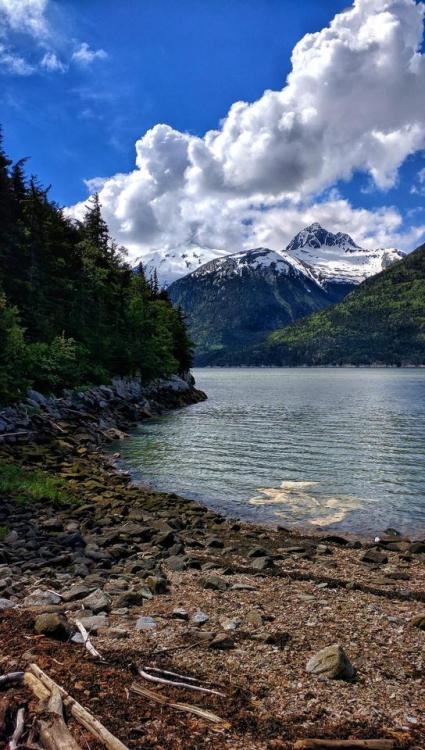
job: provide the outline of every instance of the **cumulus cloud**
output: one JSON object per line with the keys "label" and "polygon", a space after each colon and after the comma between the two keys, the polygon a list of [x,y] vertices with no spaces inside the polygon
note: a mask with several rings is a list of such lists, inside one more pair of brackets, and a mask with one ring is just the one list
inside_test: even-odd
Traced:
{"label": "cumulus cloud", "polygon": [[82,42],[77,48],[72,55],[72,60],[78,64],[86,66],[91,64],[95,60],[99,60],[104,59],[108,56],[104,49],[92,50],[86,42]]}
{"label": "cumulus cloud", "polygon": [[19,55],[7,49],[4,45],[0,44],[0,66],[9,73],[14,75],[25,76],[33,74],[33,67],[29,64]]}
{"label": "cumulus cloud", "polygon": [[46,11],[49,0],[0,0],[0,22],[6,27],[13,31],[21,33],[27,33],[38,39],[45,38],[48,34],[48,24],[46,18]]}
{"label": "cumulus cloud", "polygon": [[[136,170],[102,180],[100,194],[105,216],[118,240],[137,253],[190,245],[228,253],[257,242],[278,249],[305,223],[318,219],[333,229],[352,230],[356,240],[384,244],[399,239],[403,245],[412,238],[400,235],[402,218],[392,207],[373,212],[354,209],[338,198],[317,201],[317,196],[340,180],[349,180],[355,171],[364,171],[379,189],[387,189],[395,183],[399,167],[409,155],[425,147],[425,55],[419,51],[423,35],[424,5],[413,0],[356,0],[352,6],[336,16],[324,30],[304,36],[293,50],[291,71],[281,91],[266,91],[255,103],[235,102],[218,129],[209,131],[201,138],[182,133],[159,123],[136,142]],[[81,215],[82,205],[73,208],[72,214]]]}

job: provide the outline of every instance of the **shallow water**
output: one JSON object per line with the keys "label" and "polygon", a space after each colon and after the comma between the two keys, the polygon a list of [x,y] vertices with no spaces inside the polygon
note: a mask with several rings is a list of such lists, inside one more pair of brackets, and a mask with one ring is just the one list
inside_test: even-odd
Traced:
{"label": "shallow water", "polygon": [[377,533],[390,526],[404,532],[425,533],[425,369],[305,369],[217,368],[195,370],[197,385],[208,393],[208,400],[140,425],[117,449],[135,478],[156,488],[195,498],[231,516],[256,521],[344,530],[360,533]]}

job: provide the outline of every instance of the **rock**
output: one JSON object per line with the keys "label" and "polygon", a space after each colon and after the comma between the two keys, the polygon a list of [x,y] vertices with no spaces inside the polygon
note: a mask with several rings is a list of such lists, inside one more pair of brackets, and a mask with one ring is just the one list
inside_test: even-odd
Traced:
{"label": "rock", "polygon": [[84,584],[74,584],[71,588],[61,593],[62,601],[68,602],[75,601],[89,596],[95,590],[95,586],[88,586]]}
{"label": "rock", "polygon": [[227,591],[228,585],[226,581],[220,577],[215,575],[213,575],[206,578],[202,581],[203,588],[222,592]]}
{"label": "rock", "polygon": [[228,650],[233,649],[235,644],[233,639],[226,633],[218,633],[209,644],[209,648],[217,650]]}
{"label": "rock", "polygon": [[35,633],[44,635],[61,640],[67,640],[71,632],[68,622],[62,615],[56,614],[42,614],[37,617],[34,624],[34,629]]}
{"label": "rock", "polygon": [[415,541],[410,545],[409,550],[412,553],[416,554],[425,553],[425,541]]}
{"label": "rock", "polygon": [[152,594],[162,594],[166,593],[167,589],[167,580],[165,577],[155,576],[148,576],[145,582]]}
{"label": "rock", "polygon": [[183,571],[187,569],[189,562],[187,556],[177,555],[173,555],[166,559],[165,563],[167,567],[171,570],[175,572]]}
{"label": "rock", "polygon": [[111,608],[111,598],[105,593],[100,589],[96,589],[93,593],[83,599],[81,603],[85,606],[84,607],[90,610],[95,614],[103,611],[108,612]]}
{"label": "rock", "polygon": [[202,625],[207,622],[209,621],[209,616],[200,610],[198,610],[192,617],[192,622],[196,624],[197,625]]}
{"label": "rock", "polygon": [[258,610],[250,610],[246,615],[244,619],[247,624],[255,628],[263,626],[263,617]]}
{"label": "rock", "polygon": [[267,557],[258,557],[254,558],[251,564],[251,568],[257,571],[261,571],[275,567],[272,558],[265,556]]}
{"label": "rock", "polygon": [[341,546],[345,546],[349,543],[347,539],[341,536],[333,534],[329,534],[322,537],[320,539],[321,542],[328,543],[336,544]]}
{"label": "rock", "polygon": [[136,630],[151,630],[156,628],[157,624],[153,617],[147,616],[143,616],[138,618],[135,624]]}
{"label": "rock", "polygon": [[19,540],[19,536],[16,530],[11,530],[4,538],[4,543],[10,546],[15,546],[18,542]]}
{"label": "rock", "polygon": [[170,531],[156,535],[155,542],[158,546],[166,549],[171,547],[175,544],[176,540],[174,534]]}
{"label": "rock", "polygon": [[16,606],[13,602],[8,599],[0,597],[0,610],[4,610],[13,608]]}
{"label": "rock", "polygon": [[152,598],[151,592],[145,589],[141,589],[137,590],[130,590],[120,595],[117,599],[115,603],[116,607],[120,608],[143,604],[144,599]]}
{"label": "rock", "polygon": [[418,628],[421,630],[425,630],[425,611],[417,616],[414,617],[411,623],[413,626]]}
{"label": "rock", "polygon": [[213,538],[208,538],[206,542],[206,546],[211,549],[222,549],[224,546],[223,542],[219,539],[215,537],[211,537]]}
{"label": "rock", "polygon": [[25,597],[22,601],[22,605],[25,607],[30,607],[48,605],[55,605],[60,603],[61,597],[57,594],[51,591],[36,589],[30,594]]}
{"label": "rock", "polygon": [[221,621],[221,625],[224,631],[233,631],[239,628],[242,622],[240,618],[234,618],[232,619],[228,619]]}
{"label": "rock", "polygon": [[264,548],[260,547],[255,547],[248,552],[248,558],[267,557],[268,553]]}
{"label": "rock", "polygon": [[175,608],[172,612],[172,618],[186,621],[190,618],[186,610],[182,608]]}
{"label": "rock", "polygon": [[354,668],[349,660],[342,647],[338,644],[334,644],[319,651],[308,660],[306,667],[307,672],[317,676],[324,677],[331,679],[340,679],[349,680],[353,678],[355,673]]}
{"label": "rock", "polygon": [[365,552],[361,557],[361,561],[371,564],[384,564],[388,563],[388,556],[380,551],[376,548],[371,548]]}
{"label": "rock", "polygon": [[87,630],[90,634],[96,634],[99,628],[108,627],[109,623],[108,619],[106,615],[95,615],[91,616],[83,617],[78,617],[79,620]]}
{"label": "rock", "polygon": [[41,525],[45,530],[55,532],[59,532],[63,531],[63,524],[59,518],[55,517],[51,517],[43,521]]}
{"label": "rock", "polygon": [[264,636],[264,643],[268,645],[276,646],[280,649],[283,649],[291,639],[291,635],[284,631],[274,631]]}

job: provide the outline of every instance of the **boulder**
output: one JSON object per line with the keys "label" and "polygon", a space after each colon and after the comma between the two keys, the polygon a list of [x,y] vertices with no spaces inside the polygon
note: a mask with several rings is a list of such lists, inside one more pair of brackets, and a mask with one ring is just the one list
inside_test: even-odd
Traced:
{"label": "boulder", "polygon": [[340,679],[349,680],[353,678],[355,673],[354,667],[349,660],[342,647],[338,644],[334,644],[324,648],[311,657],[307,663],[306,668],[307,672],[317,676],[333,679]]}
{"label": "boulder", "polygon": [[60,595],[54,593],[56,592],[39,589],[35,589],[32,593],[26,596],[22,601],[22,605],[25,607],[30,607],[48,605],[55,605],[60,603],[61,599]]}
{"label": "boulder", "polygon": [[13,602],[6,598],[0,597],[0,610],[4,610],[13,608],[16,606]]}
{"label": "boulder", "polygon": [[422,612],[422,613],[413,618],[412,623],[413,626],[418,628],[421,630],[425,630],[425,612]]}
{"label": "boulder", "polygon": [[274,563],[271,557],[265,556],[267,557],[257,557],[252,560],[251,565],[252,569],[260,572],[274,567]]}
{"label": "boulder", "polygon": [[216,575],[212,575],[202,580],[203,588],[212,590],[217,591],[223,592],[227,590],[228,586],[227,582],[222,578]]}
{"label": "boulder", "polygon": [[111,598],[105,593],[100,589],[97,589],[92,593],[81,601],[85,608],[91,610],[95,614],[102,612],[106,612],[110,611],[111,607]]}
{"label": "boulder", "polygon": [[162,594],[166,593],[168,583],[166,577],[156,576],[151,575],[146,578],[145,582],[152,594]]}
{"label": "boulder", "polygon": [[74,584],[71,588],[61,593],[62,601],[68,602],[75,601],[89,596],[95,590],[95,586],[90,586],[83,584]]}
{"label": "boulder", "polygon": [[35,621],[34,628],[35,633],[45,635],[56,639],[65,641],[69,638],[71,631],[70,627],[66,619],[62,615],[46,613],[38,616]]}
{"label": "boulder", "polygon": [[388,556],[376,548],[371,548],[365,552],[361,557],[361,561],[370,564],[388,564]]}

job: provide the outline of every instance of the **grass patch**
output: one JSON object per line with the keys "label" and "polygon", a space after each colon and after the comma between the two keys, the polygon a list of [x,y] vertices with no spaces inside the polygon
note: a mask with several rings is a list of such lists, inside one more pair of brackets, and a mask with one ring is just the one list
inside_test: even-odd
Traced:
{"label": "grass patch", "polygon": [[30,504],[34,502],[43,501],[59,506],[66,506],[78,503],[76,498],[68,492],[65,480],[52,476],[41,470],[31,470],[12,463],[0,463],[0,493],[11,494],[18,504]]}
{"label": "grass patch", "polygon": [[9,529],[5,526],[0,526],[0,542],[4,540],[4,539],[7,535],[9,531]]}

